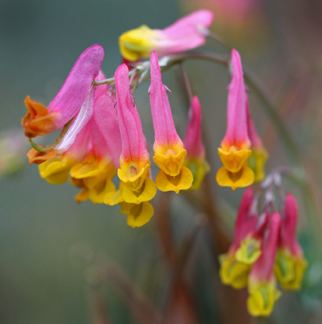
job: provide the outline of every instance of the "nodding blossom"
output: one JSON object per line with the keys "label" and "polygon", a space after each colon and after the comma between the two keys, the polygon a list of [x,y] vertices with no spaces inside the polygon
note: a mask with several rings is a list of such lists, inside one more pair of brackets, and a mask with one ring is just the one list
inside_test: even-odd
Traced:
{"label": "nodding blossom", "polygon": [[244,81],[243,72],[240,55],[237,51],[233,49],[231,55],[231,61],[230,65],[231,69],[232,77],[228,92],[227,113],[227,124],[226,133],[220,147],[218,149],[218,154],[223,165],[218,171],[216,177],[217,183],[221,186],[230,187],[234,190],[237,188],[247,187],[253,183],[255,179],[254,173],[248,165],[248,160],[251,155],[251,143],[248,132],[247,117],[248,112],[247,109],[247,98],[246,87]]}
{"label": "nodding blossom", "polygon": [[136,61],[144,58],[148,58],[152,51],[156,51],[160,56],[182,52],[198,47],[204,44],[206,40],[207,31],[213,20],[213,12],[206,10],[200,10],[180,19],[165,29],[152,29],[144,25],[126,32],[121,35],[119,39],[120,50],[123,57],[127,60],[132,61]]}
{"label": "nodding blossom", "polygon": [[120,165],[117,172],[120,182],[120,194],[124,202],[122,211],[129,216],[128,223],[133,226],[141,226],[150,220],[153,214],[153,207],[147,202],[153,199],[156,193],[156,187],[150,175],[150,167],[149,154],[146,145],[146,140],[143,131],[139,115],[135,105],[130,86],[127,66],[123,64],[118,67],[115,73],[115,82],[116,90],[118,123],[121,136],[122,148],[120,159]]}
{"label": "nodding blossom", "polygon": [[297,226],[298,222],[298,208],[296,199],[292,194],[288,193],[285,198],[284,207],[284,217],[281,223],[281,230],[277,256],[277,260],[275,268],[275,272],[278,280],[283,289],[290,290],[299,290],[301,287],[305,270],[307,267],[307,263],[304,257],[302,249],[296,237]]}
{"label": "nodding blossom", "polygon": [[160,170],[156,177],[156,185],[160,191],[174,191],[177,193],[182,190],[186,190],[191,188],[193,180],[193,176],[191,172],[185,165],[187,152],[182,141],[177,133],[174,122],[170,105],[167,94],[167,89],[162,82],[162,77],[157,55],[154,51],[150,56],[151,78],[151,82],[149,90],[151,110],[155,138],[154,145],[154,161]]}
{"label": "nodding blossom", "polygon": [[199,99],[196,95],[191,100],[189,112],[189,118],[184,140],[184,144],[187,151],[186,165],[191,171],[193,175],[193,181],[191,189],[199,189],[205,176],[209,171],[210,169],[205,157],[205,150],[202,138],[201,111],[201,107]]}

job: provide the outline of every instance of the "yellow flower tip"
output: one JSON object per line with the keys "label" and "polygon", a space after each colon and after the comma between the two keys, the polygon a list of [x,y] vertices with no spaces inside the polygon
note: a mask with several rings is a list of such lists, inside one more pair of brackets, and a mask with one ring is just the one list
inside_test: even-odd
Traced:
{"label": "yellow flower tip", "polygon": [[275,266],[275,273],[279,283],[283,289],[288,290],[298,290],[301,288],[305,271],[308,265],[304,257],[300,255],[296,255],[292,254],[289,250],[285,249],[280,249],[277,254]]}
{"label": "yellow flower tip", "polygon": [[186,161],[186,166],[189,168],[193,175],[193,182],[191,188],[192,190],[196,190],[199,189],[202,183],[205,176],[209,171],[210,169],[209,165],[205,159],[203,158],[199,158],[201,159],[190,159]]}
{"label": "yellow flower tip", "polygon": [[144,202],[140,204],[137,204],[121,203],[121,212],[127,216],[127,225],[134,228],[141,227],[149,222],[153,215],[154,211],[153,207],[150,203]]}
{"label": "yellow flower tip", "polygon": [[275,280],[271,280],[266,282],[258,282],[254,280],[250,279],[248,286],[248,292],[249,294],[247,302],[247,307],[250,314],[255,317],[262,316],[269,316],[272,312],[274,308],[276,302],[281,295],[278,289],[277,289]]}
{"label": "yellow flower tip", "polygon": [[177,193],[178,193],[183,190],[187,190],[191,188],[193,181],[193,176],[190,170],[186,167],[182,167],[180,173],[176,176],[170,176],[165,173],[161,170],[159,172],[156,177],[156,185],[159,190],[164,192],[173,191]]}
{"label": "yellow flower tip", "polygon": [[184,165],[187,152],[182,143],[174,144],[175,145],[167,146],[159,145],[154,148],[154,155],[153,159],[157,166],[166,174],[173,177],[177,176],[180,173],[183,166]]}
{"label": "yellow flower tip", "polygon": [[236,252],[236,259],[241,262],[244,263],[251,265],[252,264],[258,259],[261,254],[261,248],[260,250],[261,245],[259,240],[256,239],[251,237],[247,237],[247,238],[243,240],[239,248]]}
{"label": "yellow flower tip", "polygon": [[152,200],[156,194],[157,190],[156,186],[152,179],[150,178],[148,174],[147,174],[145,179],[140,188],[135,187],[130,183],[125,183],[121,182],[120,185],[120,191],[123,202],[124,201],[128,203],[139,204],[139,203]]}
{"label": "yellow flower tip", "polygon": [[265,166],[268,158],[268,154],[266,150],[264,148],[256,149],[256,148],[252,150],[252,153],[249,159],[249,164],[255,175],[255,182],[259,182],[264,179],[265,175]]}
{"label": "yellow flower tip", "polygon": [[223,165],[228,171],[232,173],[236,173],[240,171],[245,165],[247,161],[251,154],[251,150],[248,148],[236,148],[235,146],[231,146],[227,147],[223,146],[218,148],[218,153]]}
{"label": "yellow flower tip", "polygon": [[254,173],[248,166],[244,166],[240,171],[236,173],[232,173],[228,171],[223,167],[220,168],[217,172],[216,177],[217,184],[223,187],[229,187],[233,190],[236,190],[238,188],[242,188],[247,187],[253,184],[255,178]]}
{"label": "yellow flower tip", "polygon": [[38,166],[40,176],[48,182],[48,183],[53,184],[61,184],[67,181],[69,174],[70,169],[75,161],[73,159],[65,155],[66,156],[57,156],[42,163]]}
{"label": "yellow flower tip", "polygon": [[241,289],[247,286],[248,276],[250,271],[250,267],[248,264],[242,263],[237,260],[234,255],[225,254],[220,256],[220,277],[223,284],[228,285],[236,289]]}
{"label": "yellow flower tip", "polygon": [[119,44],[121,53],[124,58],[130,61],[135,61],[139,60],[143,58],[147,58],[153,49],[155,48],[158,37],[158,32],[151,29],[147,26],[144,25],[137,28],[128,31],[122,34],[119,38]]}
{"label": "yellow flower tip", "polygon": [[146,178],[149,173],[150,169],[150,164],[148,160],[133,160],[129,161],[122,161],[117,171],[118,176],[121,182],[126,183],[131,183],[132,187],[136,187],[138,189],[141,187]]}

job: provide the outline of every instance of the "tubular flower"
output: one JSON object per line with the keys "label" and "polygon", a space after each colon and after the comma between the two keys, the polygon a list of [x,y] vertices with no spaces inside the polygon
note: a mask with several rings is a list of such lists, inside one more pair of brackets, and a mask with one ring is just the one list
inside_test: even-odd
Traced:
{"label": "tubular flower", "polygon": [[251,143],[251,147],[252,151],[249,161],[250,166],[254,173],[255,177],[255,182],[259,182],[264,179],[265,175],[265,168],[266,162],[268,158],[268,154],[262,143],[260,136],[258,134],[252,118],[250,112],[249,105],[247,101],[247,112],[248,110],[247,118],[248,132]]}
{"label": "tubular flower", "polygon": [[286,194],[284,212],[285,214],[281,224],[281,230],[280,241],[275,268],[276,276],[282,288],[289,290],[297,290],[301,288],[302,283],[305,270],[307,266],[307,263],[305,259],[301,248],[296,238],[296,231],[298,219],[298,209],[296,200],[294,196],[290,194]]}
{"label": "tubular flower", "polygon": [[201,120],[201,106],[198,97],[194,96],[191,100],[191,104],[189,114],[189,119],[184,141],[184,144],[187,150],[187,155],[186,164],[188,168],[192,171],[193,177],[193,181],[191,189],[199,189],[200,186],[205,176],[209,171],[209,166],[205,158],[205,149],[202,141]]}
{"label": "tubular flower", "polygon": [[156,185],[160,191],[173,191],[177,193],[181,190],[187,190],[191,188],[193,180],[193,176],[190,170],[184,166],[187,152],[181,140],[176,131],[173,119],[170,105],[166,91],[166,87],[162,84],[162,78],[157,54],[153,52],[150,59],[151,73],[151,83],[149,91],[152,117],[155,137],[154,148],[154,161],[160,169],[160,170],[156,177]]}
{"label": "tubular flower", "polygon": [[[81,189],[80,193],[75,197],[76,201],[80,202],[88,199],[95,203],[99,203],[114,204],[120,202],[112,180],[116,172],[116,166],[120,153],[120,137],[114,109],[114,104],[115,100],[106,87],[93,89],[90,93],[79,113],[62,138],[60,143],[56,145],[55,149],[44,156],[39,155],[43,162],[39,164],[39,170],[41,177],[48,181],[49,183],[58,184],[65,182],[70,176],[74,184]],[[105,77],[100,73],[101,78]]]}
{"label": "tubular flower", "polygon": [[131,93],[127,66],[123,64],[118,67],[115,73],[115,80],[117,103],[118,120],[122,145],[122,151],[120,159],[120,165],[117,171],[120,182],[120,193],[124,203],[122,211],[128,215],[128,224],[133,227],[142,226],[150,220],[153,214],[153,207],[147,202],[153,199],[156,193],[156,187],[150,176],[150,168],[149,155],[146,146],[146,142],[139,115],[137,110]]}
{"label": "tubular flower", "polygon": [[230,187],[234,190],[241,187],[246,187],[250,185],[254,182],[254,172],[248,167],[248,160],[251,154],[251,144],[248,136],[247,121],[247,96],[243,76],[241,61],[239,53],[233,49],[231,56],[231,63],[232,79],[229,88],[227,108],[227,128],[225,136],[218,151],[219,156],[223,165],[218,171],[216,177],[217,183],[221,186]]}
{"label": "tubular flower", "polygon": [[249,276],[248,289],[249,297],[248,295],[247,305],[249,313],[253,316],[267,316],[272,313],[275,303],[281,295],[277,288],[274,273],[274,265],[278,242],[281,219],[279,213],[275,213],[269,216],[269,220],[267,226],[266,234],[263,238],[263,243],[261,256],[259,258],[253,266]]}
{"label": "tubular flower", "polygon": [[167,55],[185,51],[204,45],[208,27],[212,24],[213,19],[213,15],[211,11],[205,10],[200,10],[180,19],[170,26],[162,30],[156,29],[151,29],[144,25],[135,29],[133,29],[122,34],[119,39],[119,44],[121,53],[124,58],[130,61],[135,61],[149,57],[150,53],[154,50],[160,55]]}
{"label": "tubular flower", "polygon": [[92,88],[92,84],[99,72],[104,58],[104,49],[99,45],[92,45],[83,52],[77,60],[63,85],[53,100],[49,103],[48,108],[42,104],[32,99],[28,95],[25,99],[25,103],[27,111],[21,122],[26,136],[31,138],[36,136],[45,135],[61,128],[77,115],[89,94]]}
{"label": "tubular flower", "polygon": [[247,286],[248,277],[252,264],[257,261],[261,254],[261,243],[260,236],[264,226],[263,227],[264,222],[258,226],[258,216],[251,214],[251,207],[253,200],[254,194],[252,189],[249,189],[244,192],[241,202],[236,220],[234,232],[234,240],[227,254],[221,255],[220,260],[221,265],[220,272],[220,276],[223,283],[231,286],[236,289],[240,289]]}

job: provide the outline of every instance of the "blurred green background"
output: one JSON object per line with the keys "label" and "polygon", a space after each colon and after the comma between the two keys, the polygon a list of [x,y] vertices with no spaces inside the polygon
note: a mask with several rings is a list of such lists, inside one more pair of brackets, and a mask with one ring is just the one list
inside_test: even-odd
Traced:
{"label": "blurred green background", "polygon": [[[94,256],[101,256],[119,264],[134,282],[155,293],[154,299],[162,302],[162,296],[168,278],[162,274],[161,254],[154,221],[139,230],[126,227],[126,221],[117,208],[93,205],[89,203],[76,204],[73,199],[76,190],[69,185],[52,186],[39,179],[36,167],[32,166],[13,176],[2,178],[0,182],[0,324],[78,324],[90,322],[89,292],[87,266]],[[118,48],[118,36],[124,31],[143,24],[160,28],[167,26],[187,11],[204,6],[213,8],[210,0],[206,1],[136,0],[90,0],[49,1],[33,0],[0,0],[0,130],[18,127],[25,110],[22,99],[28,94],[45,104],[53,97],[79,53],[90,44],[98,42],[104,45],[106,54],[104,68],[107,75],[111,75],[121,60]],[[259,1],[260,7],[236,26],[230,20],[218,18],[218,33],[230,44],[239,48],[244,55],[244,59],[263,81],[273,101],[277,102],[282,117],[300,147],[315,196],[320,199],[319,188],[322,179],[320,146],[322,117],[321,113],[322,45],[322,8],[318,1]],[[224,131],[226,92],[228,78],[225,69],[199,62],[186,64],[195,90],[200,95],[204,110],[205,125],[213,142],[213,157]],[[271,156],[269,167],[285,164],[287,157],[281,140],[260,107],[260,102],[251,94],[251,103],[260,130]],[[317,296],[322,294],[320,290],[309,295],[309,307],[290,313],[287,305],[298,305],[299,300],[277,305],[282,315],[276,317],[277,323],[284,323],[284,316],[293,323],[302,323],[303,319],[320,324],[319,316],[320,302]],[[178,196],[173,203],[173,226],[178,240],[196,224],[194,213]],[[113,323],[133,323],[127,306],[112,288],[104,290],[109,317]],[[185,125],[185,97],[179,93],[178,76],[175,71],[167,74],[166,83],[172,90],[171,100],[177,124],[182,135]],[[202,323],[212,323],[216,312],[216,304],[211,291],[207,291],[207,283],[201,278],[196,294],[203,310]],[[151,141],[147,85],[138,91],[137,102]],[[241,194],[217,188],[219,198],[234,209]],[[210,258],[206,252],[201,252],[200,272],[213,276]],[[316,283],[321,281],[321,268],[314,272]],[[208,45],[220,52],[226,51],[219,45]],[[310,230],[306,228],[302,237],[310,236]],[[205,250],[200,242],[199,251]],[[147,277],[153,272],[152,281]],[[211,166],[214,175],[216,166]]]}

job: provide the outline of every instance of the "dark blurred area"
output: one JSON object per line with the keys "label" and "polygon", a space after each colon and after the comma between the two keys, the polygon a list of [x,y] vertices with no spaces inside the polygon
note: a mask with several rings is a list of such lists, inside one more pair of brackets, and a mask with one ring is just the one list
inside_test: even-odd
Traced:
{"label": "dark blurred area", "polygon": [[[166,314],[167,324],[210,323],[230,323],[226,320],[221,321],[219,315],[222,310],[217,291],[228,302],[231,292],[228,288],[222,288],[215,268],[216,260],[207,247],[214,233],[209,232],[194,209],[180,196],[159,196],[156,200],[157,214],[149,224],[139,229],[128,228],[124,217],[117,208],[87,203],[75,204],[73,197],[76,192],[70,185],[51,186],[40,179],[35,166],[28,166],[25,160],[25,167],[19,172],[0,178],[0,323],[9,324],[154,323],[160,311]],[[67,1],[15,0],[0,0],[0,131],[19,128],[20,120],[25,111],[23,100],[27,94],[46,104],[53,97],[80,52],[92,43],[102,43],[105,49],[104,71],[111,76],[121,59],[118,48],[118,36],[124,31],[143,24],[156,28],[163,28],[184,14],[198,8],[209,8],[215,11],[214,31],[228,44],[239,49],[247,66],[258,76],[300,149],[302,162],[310,180],[311,197],[317,211],[313,220],[308,215],[302,201],[301,238],[311,263],[303,293],[284,295],[271,320],[254,320],[254,323],[322,323],[322,258],[319,237],[322,173],[321,169],[322,111],[322,2],[318,0],[248,0],[239,8],[241,0],[186,0],[176,1],[136,0],[71,0]],[[195,91],[200,97],[204,112],[204,124],[212,143],[212,151],[208,153],[215,157],[217,148],[224,131],[228,74],[224,68],[201,62],[188,62],[186,66]],[[270,154],[268,169],[293,162],[288,156],[282,140],[254,94],[250,93],[251,107],[266,147]],[[180,90],[178,71],[174,69],[166,75],[165,80],[172,92],[170,99],[180,134],[184,131],[186,120],[186,101]],[[221,188],[216,188],[218,208],[229,231],[240,195]],[[150,142],[153,142],[146,85],[137,92],[136,99]],[[220,44],[209,42],[207,48],[223,53],[227,51]],[[21,145],[16,158],[21,159],[28,147]],[[177,250],[180,267],[173,260],[173,249]],[[237,303],[242,299],[242,294],[233,300]],[[212,165],[212,180],[217,165]],[[171,214],[163,207],[171,205]]]}

